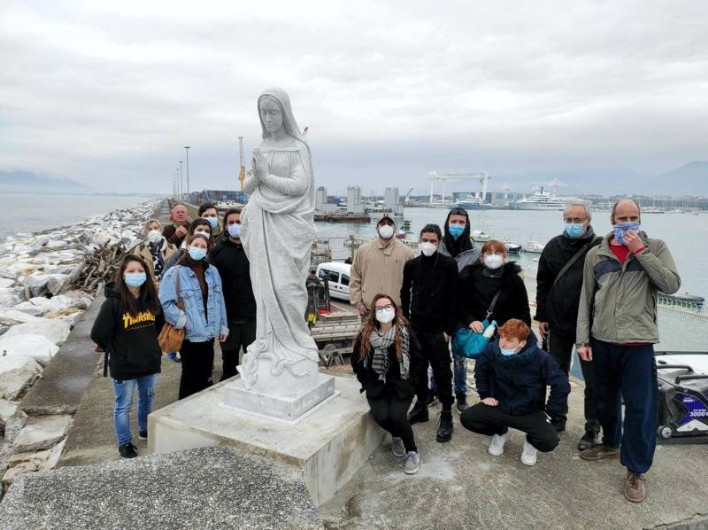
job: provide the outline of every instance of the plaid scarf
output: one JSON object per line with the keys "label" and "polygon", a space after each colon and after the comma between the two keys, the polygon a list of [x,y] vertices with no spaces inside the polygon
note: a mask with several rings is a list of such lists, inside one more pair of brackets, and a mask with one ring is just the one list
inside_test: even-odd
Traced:
{"label": "plaid scarf", "polygon": [[[386,382],[386,376],[389,365],[389,357],[388,350],[394,342],[396,327],[394,324],[384,335],[379,335],[378,330],[372,330],[370,337],[370,345],[374,349],[371,361],[371,366],[373,370],[379,377],[380,381]],[[399,364],[401,379],[406,380],[408,379],[410,365],[409,346],[409,334],[406,326],[399,322],[398,327],[400,333],[402,357]]]}

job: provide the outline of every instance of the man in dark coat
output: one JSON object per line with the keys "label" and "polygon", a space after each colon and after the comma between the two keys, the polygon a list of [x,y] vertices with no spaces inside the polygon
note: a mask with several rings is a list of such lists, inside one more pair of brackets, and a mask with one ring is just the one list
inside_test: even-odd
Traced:
{"label": "man in dark coat", "polygon": [[[595,235],[591,223],[592,214],[585,204],[573,203],[566,208],[563,215],[564,227],[563,233],[547,243],[540,258],[537,274],[537,291],[536,302],[537,310],[535,318],[539,323],[539,331],[548,341],[548,350],[565,374],[569,374],[571,359],[575,343],[579,299],[582,287],[585,257],[589,249],[599,244],[601,238]],[[580,360],[585,386],[584,414],[585,418],[585,433],[578,444],[578,449],[582,451],[591,447],[598,442],[600,429],[593,397],[593,383],[590,363]],[[566,413],[562,413],[553,418],[553,424],[557,431],[564,431],[566,422]]]}

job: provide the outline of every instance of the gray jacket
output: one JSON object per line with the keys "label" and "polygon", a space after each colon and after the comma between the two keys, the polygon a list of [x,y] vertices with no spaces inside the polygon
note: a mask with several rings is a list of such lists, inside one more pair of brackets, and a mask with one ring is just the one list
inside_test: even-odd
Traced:
{"label": "gray jacket", "polygon": [[623,265],[609,247],[610,234],[604,237],[600,245],[591,249],[587,255],[584,267],[583,284],[579,306],[576,344],[589,345],[591,336],[597,340],[613,343],[659,343],[657,319],[657,291],[673,294],[680,288],[680,278],[668,247],[662,240],[648,238],[644,232],[639,232],[646,249],[638,255],[629,254]]}
{"label": "gray jacket", "polygon": [[[472,248],[462,251],[454,258],[457,262],[458,272],[461,272],[465,267],[474,263],[479,259],[481,248],[473,244]],[[438,252],[442,255],[450,257],[450,253],[443,241],[438,248]]]}

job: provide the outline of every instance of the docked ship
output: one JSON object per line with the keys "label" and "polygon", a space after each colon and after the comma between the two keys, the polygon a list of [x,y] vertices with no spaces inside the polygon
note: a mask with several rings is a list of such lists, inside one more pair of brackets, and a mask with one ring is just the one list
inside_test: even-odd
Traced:
{"label": "docked ship", "polygon": [[558,198],[554,195],[546,191],[541,187],[540,191],[536,191],[533,195],[513,202],[510,205],[512,209],[527,210],[552,210],[556,211],[564,209],[568,201]]}

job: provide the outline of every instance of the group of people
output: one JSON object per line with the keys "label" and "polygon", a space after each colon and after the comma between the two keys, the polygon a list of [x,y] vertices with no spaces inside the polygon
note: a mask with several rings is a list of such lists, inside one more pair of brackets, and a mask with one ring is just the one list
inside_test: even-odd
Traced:
{"label": "group of people", "polygon": [[[570,388],[568,377],[573,350],[578,352],[585,383],[584,410],[586,431],[578,443],[581,460],[619,459],[627,471],[624,494],[630,502],[642,502],[646,495],[645,474],[651,466],[656,442],[657,386],[653,344],[658,343],[657,292],[676,293],[681,283],[667,244],[640,231],[640,207],[634,200],[618,200],[611,211],[612,232],[601,238],[594,233],[587,204],[570,204],[563,213],[563,231],[545,246],[537,270],[536,321],[547,352],[533,333],[528,297],[519,266],[509,259],[504,242],[491,240],[479,247],[471,237],[467,211],[458,207],[449,211],[443,229],[430,223],[420,231],[418,256],[394,237],[395,221],[386,214],[377,223],[377,238],[357,250],[351,269],[350,300],[362,316],[363,324],[350,360],[377,423],[392,435],[391,452],[404,460],[404,473],[417,473],[421,463],[411,425],[429,420],[428,407],[438,399],[442,407],[435,440],[449,442],[453,432],[452,407],[455,402],[463,428],[491,437],[488,453],[500,457],[513,429],[525,433],[521,463],[535,465],[538,453],[555,449],[566,426]],[[451,353],[450,343],[460,326],[480,334],[492,319],[498,324],[495,336],[476,360],[474,370],[475,386],[481,401],[468,407],[465,359]]]}
{"label": "group of people", "polygon": [[240,209],[226,210],[220,225],[214,204],[206,203],[199,208],[199,217],[190,223],[186,206],[180,203],[173,207],[170,217],[172,222],[163,228],[158,220],[152,219],[145,224],[145,239],[124,257],[113,281],[105,286],[106,298],[93,325],[91,337],[100,349],[108,352],[108,365],[115,392],[114,416],[119,455],[129,458],[137,456],[130,428],[130,412],[136,387],[138,391],[137,422],[140,439],[147,439],[147,417],[151,410],[162,355],[158,336],[165,322],[185,331],[185,336],[177,359],[177,352],[165,352],[173,359],[182,361],[178,398],[183,399],[210,386],[214,369],[214,342],[220,341],[222,356],[222,380],[236,375],[240,348],[246,349],[256,338],[256,305],[251,282],[249,262],[240,240]]}

